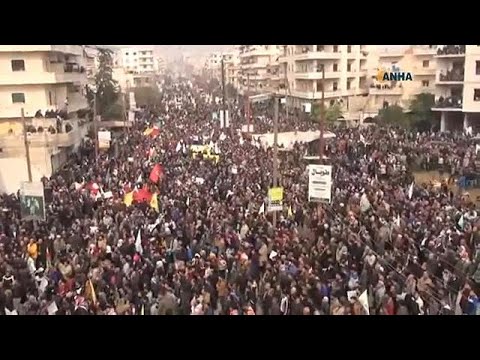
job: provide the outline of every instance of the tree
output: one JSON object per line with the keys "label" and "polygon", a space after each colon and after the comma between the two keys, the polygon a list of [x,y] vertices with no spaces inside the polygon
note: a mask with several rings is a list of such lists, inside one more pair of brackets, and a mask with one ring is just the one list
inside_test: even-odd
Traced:
{"label": "tree", "polygon": [[[98,57],[99,63],[99,68],[95,78],[97,98],[96,96],[97,110],[97,114],[104,115],[106,114],[108,109],[113,105],[117,103],[119,96],[119,87],[117,82],[113,78],[112,63],[113,65],[112,54],[113,52],[109,49],[99,49],[99,53]],[[90,97],[93,104],[93,93],[87,94],[87,98]]]}
{"label": "tree", "polygon": [[435,98],[433,94],[429,93],[422,93],[417,95],[411,102],[410,107],[410,119],[411,125],[421,131],[425,131],[430,129],[432,125],[433,121],[433,113],[431,110],[435,103]]}
{"label": "tree", "polygon": [[[340,104],[336,103],[325,109],[325,121],[328,122],[333,122],[337,120],[342,116],[342,112]],[[312,104],[311,115],[312,121],[317,122],[319,122],[321,118],[322,112],[321,107],[322,109],[321,103],[316,103]]]}
{"label": "tree", "polygon": [[157,104],[160,100],[160,94],[157,88],[155,87],[141,87],[135,89],[135,101],[138,106],[151,106]]}
{"label": "tree", "polygon": [[408,125],[408,120],[403,111],[403,107],[396,105],[391,105],[379,111],[379,123],[384,125],[395,126],[403,126],[403,127]]}

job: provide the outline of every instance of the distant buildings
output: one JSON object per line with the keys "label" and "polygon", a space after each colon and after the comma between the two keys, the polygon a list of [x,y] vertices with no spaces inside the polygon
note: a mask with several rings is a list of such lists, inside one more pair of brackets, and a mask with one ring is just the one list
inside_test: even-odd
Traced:
{"label": "distant buildings", "polygon": [[128,73],[152,73],[157,71],[156,65],[156,61],[153,48],[145,47],[146,48],[137,47],[132,48],[122,48],[117,51],[116,58],[116,66],[121,67]]}

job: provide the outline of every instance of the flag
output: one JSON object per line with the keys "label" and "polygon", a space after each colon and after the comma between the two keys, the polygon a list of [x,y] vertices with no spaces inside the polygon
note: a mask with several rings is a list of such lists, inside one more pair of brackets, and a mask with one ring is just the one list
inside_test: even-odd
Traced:
{"label": "flag", "polygon": [[288,210],[287,215],[290,219],[291,218],[293,217],[293,213],[291,205],[288,207]]}
{"label": "flag", "polygon": [[190,199],[188,196],[186,202],[187,207],[188,207],[190,203]]}
{"label": "flag", "polygon": [[156,210],[156,212],[159,212],[159,208],[157,196],[157,193],[154,193],[152,196],[150,203],[150,207]]}
{"label": "flag", "polygon": [[161,178],[163,175],[163,169],[161,165],[160,164],[156,164],[153,168],[150,174],[149,179],[154,183],[158,183],[158,182]]}
{"label": "flag", "polygon": [[125,194],[123,202],[127,207],[131,206],[131,205],[133,201],[133,196],[134,192],[132,191],[126,194]]}
{"label": "flag", "polygon": [[158,136],[160,133],[160,132],[159,128],[155,126],[152,130],[151,132],[150,130],[149,136],[153,138]]}
{"label": "flag", "polygon": [[412,199],[413,193],[414,182],[413,181],[409,188],[408,193],[409,200],[410,199]]}
{"label": "flag", "polygon": [[138,202],[147,202],[149,203],[151,201],[152,195],[145,185],[144,187],[136,191],[134,191],[133,195],[133,199]]}
{"label": "flag", "polygon": [[475,149],[476,153],[477,155],[480,150],[480,144],[476,144],[476,151]]}
{"label": "flag", "polygon": [[89,279],[86,284],[85,287],[85,296],[86,298],[91,300],[94,306],[98,305],[97,304],[97,298],[93,284],[91,280]]}
{"label": "flag", "polygon": [[141,316],[145,315],[145,306],[143,303],[140,311],[140,315],[143,315]]}
{"label": "flag", "polygon": [[397,216],[395,220],[395,223],[397,227],[400,227],[400,220],[401,222],[400,217],[400,216],[398,213]]}
{"label": "flag", "polygon": [[142,183],[143,177],[142,179],[142,174],[140,173],[137,179],[136,183],[139,184],[137,183]]}
{"label": "flag", "polygon": [[259,214],[263,214],[265,211],[265,205],[263,202],[259,210]]}
{"label": "flag", "polygon": [[364,309],[367,315],[370,315],[369,309],[368,294],[367,290],[365,290],[360,296],[358,299],[360,303]]}
{"label": "flag", "polygon": [[135,249],[139,254],[143,254],[143,248],[141,242],[141,229],[139,229],[135,243]]}
{"label": "flag", "polygon": [[464,215],[462,213],[462,215],[458,221],[457,223],[460,228],[461,229],[463,230],[465,223],[464,219]]}
{"label": "flag", "polygon": [[46,248],[46,269],[47,273],[52,267],[51,260],[51,255],[49,250],[47,246]]}
{"label": "flag", "polygon": [[360,136],[360,141],[363,143],[365,143],[365,139],[363,135],[361,133]]}
{"label": "flag", "polygon": [[182,146],[180,142],[178,142],[176,148],[176,152],[180,152],[182,148]]}
{"label": "flag", "polygon": [[148,128],[142,133],[146,136],[148,136],[153,132],[154,128]]}

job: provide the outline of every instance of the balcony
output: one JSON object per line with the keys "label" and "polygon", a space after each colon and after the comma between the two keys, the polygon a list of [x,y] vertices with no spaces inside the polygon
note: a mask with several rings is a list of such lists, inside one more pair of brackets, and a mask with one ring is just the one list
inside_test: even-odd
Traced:
{"label": "balcony", "polygon": [[436,82],[440,85],[462,85],[464,81],[464,69],[458,69],[452,70],[454,69],[450,70],[445,71],[447,72],[441,71],[437,74]]}
{"label": "balcony", "polygon": [[447,45],[443,47],[438,49],[436,54],[435,57],[440,58],[460,58],[465,57],[465,53],[466,47],[465,45]]}
{"label": "balcony", "polygon": [[436,73],[436,69],[434,68],[429,68],[417,67],[412,69],[412,73],[416,76],[434,76]]}
{"label": "balcony", "polygon": [[414,45],[413,50],[414,55],[419,56],[433,56],[437,54],[437,50],[436,47],[432,46],[415,46]]}
{"label": "balcony", "polygon": [[83,56],[83,49],[81,45],[0,45],[0,52],[57,52],[72,55],[79,56]]}
{"label": "balcony", "polygon": [[[304,72],[297,72],[295,73],[295,77],[296,79],[315,80],[321,80],[322,78],[322,73],[321,69],[316,69],[316,71]],[[341,74],[340,72],[327,72],[326,70],[325,75],[325,79],[335,79],[340,78]]]}
{"label": "balcony", "polygon": [[[311,91],[296,90],[292,90],[291,93],[292,96],[307,99],[321,99],[322,95],[322,92],[320,91],[315,92]],[[339,90],[335,90],[337,91],[325,91],[324,95],[325,99],[329,98],[338,97],[342,96],[342,92]]]}
{"label": "balcony", "polygon": [[327,59],[340,59],[342,53],[338,52],[337,52],[315,51],[306,51],[308,52],[304,52],[297,54],[296,52],[295,57],[296,62],[297,61],[310,60],[320,59],[318,60]]}
{"label": "balcony", "polygon": [[378,53],[379,58],[399,58],[404,56],[405,50],[390,49],[386,49]]}
{"label": "balcony", "polygon": [[378,95],[385,96],[389,95],[394,96],[401,96],[403,93],[403,88],[402,88],[398,86],[391,87],[387,85],[372,85],[369,90],[369,94],[374,95]]}
{"label": "balcony", "polygon": [[37,72],[21,71],[23,72],[0,73],[0,85],[28,85],[45,84],[68,83],[79,83],[86,82],[87,77],[85,72],[53,72]]}
{"label": "balcony", "polygon": [[458,96],[450,96],[445,98],[441,96],[436,102],[435,107],[431,109],[433,110],[431,111],[462,111],[463,101],[462,97]]}

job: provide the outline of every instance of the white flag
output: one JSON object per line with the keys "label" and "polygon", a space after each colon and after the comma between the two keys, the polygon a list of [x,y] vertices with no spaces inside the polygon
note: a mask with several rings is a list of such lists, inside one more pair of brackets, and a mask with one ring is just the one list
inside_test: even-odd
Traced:
{"label": "white flag", "polygon": [[477,155],[480,150],[480,144],[476,144],[476,153]]}
{"label": "white flag", "polygon": [[358,299],[360,303],[364,309],[367,315],[370,315],[369,309],[368,296],[367,290],[365,290],[360,296]]}
{"label": "white flag", "polygon": [[190,198],[188,197],[187,196],[186,205],[189,206],[190,202]]}
{"label": "white flag", "polygon": [[365,139],[363,135],[361,133],[360,136],[360,141],[363,143],[365,143]]}
{"label": "white flag", "polygon": [[409,188],[408,193],[409,200],[410,199],[412,199],[413,193],[414,182],[413,181]]}
{"label": "white flag", "polygon": [[7,308],[5,308],[5,315],[18,315],[17,311],[15,308],[13,311],[9,311],[9,309]]}
{"label": "white flag", "polygon": [[457,223],[459,227],[463,230],[465,222],[464,221],[464,216],[463,213],[458,222],[459,223]]}
{"label": "white flag", "polygon": [[138,178],[136,183],[142,183],[142,174],[140,174]]}
{"label": "white flag", "polygon": [[180,141],[179,143],[178,141],[176,148],[176,152],[180,152],[182,148]]}
{"label": "white flag", "polygon": [[143,254],[143,248],[141,242],[141,229],[139,229],[135,243],[135,248],[138,253]]}
{"label": "white flag", "polygon": [[265,211],[265,205],[263,202],[259,210],[259,214],[263,214]]}
{"label": "white flag", "polygon": [[395,223],[397,227],[400,227],[400,216],[398,213],[397,216],[395,220]]}

